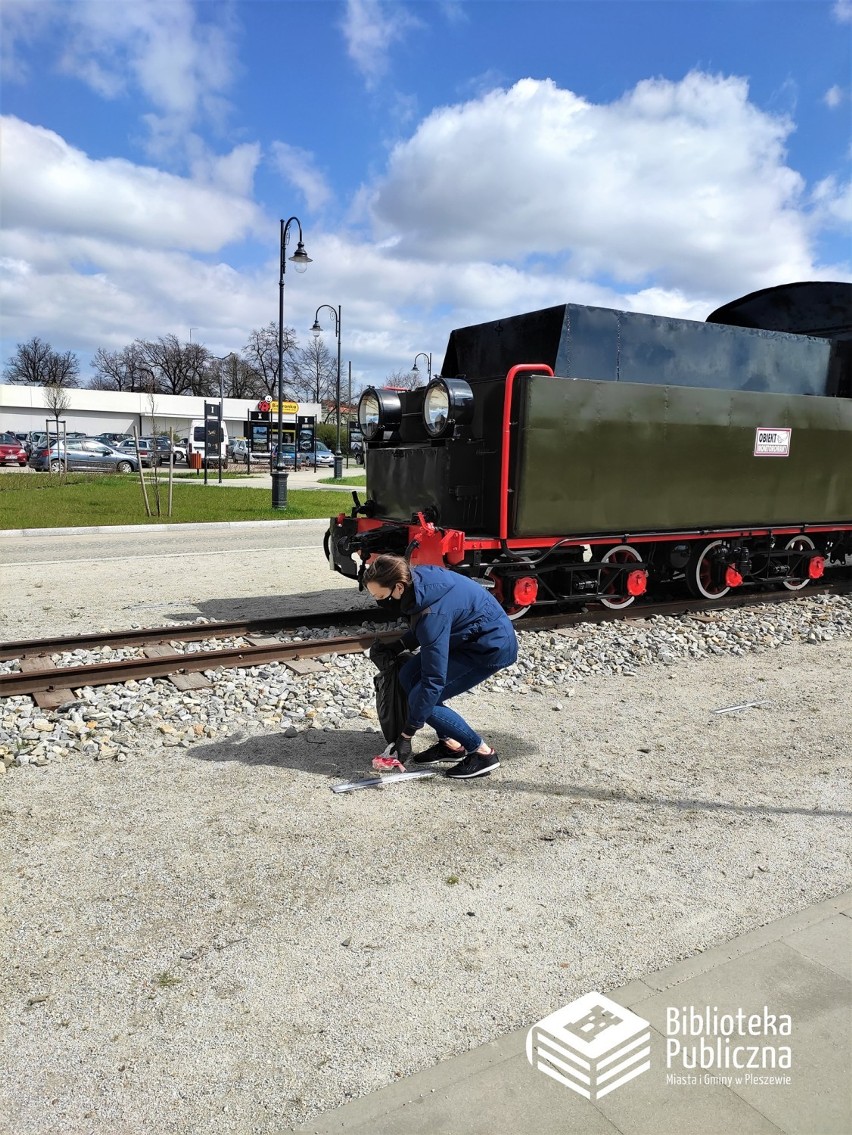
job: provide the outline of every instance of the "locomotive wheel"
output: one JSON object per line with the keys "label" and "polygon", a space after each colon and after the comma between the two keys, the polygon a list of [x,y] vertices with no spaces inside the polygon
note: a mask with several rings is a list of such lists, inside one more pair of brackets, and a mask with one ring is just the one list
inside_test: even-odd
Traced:
{"label": "locomotive wheel", "polygon": [[515,621],[521,618],[531,610],[531,606],[524,606],[522,607],[513,607],[506,610],[506,614],[511,621]]}
{"label": "locomotive wheel", "polygon": [[730,590],[729,586],[714,582],[713,574],[712,552],[724,544],[720,539],[709,543],[694,557],[686,569],[686,578],[688,589],[694,596],[710,600],[719,599],[726,595]]}
{"label": "locomotive wheel", "polygon": [[494,572],[492,568],[488,568],[484,573],[485,577],[493,581],[492,593],[503,608],[508,617],[511,621],[515,621],[523,617],[527,612],[531,610],[532,605],[520,606],[507,605],[505,598],[506,587],[503,577],[499,574]]}
{"label": "locomotive wheel", "polygon": [[[609,609],[618,610],[626,608],[634,602],[635,596],[622,594],[623,587],[619,580],[623,582],[626,577],[624,571],[609,573],[604,568],[600,574],[601,581],[600,588],[600,602]],[[630,545],[619,545],[607,551],[602,558],[602,562],[617,564],[624,564],[641,562],[642,558],[639,552]]]}
{"label": "locomotive wheel", "polygon": [[[799,535],[790,539],[785,546],[785,550],[810,551],[815,550],[815,545],[812,539],[806,535]],[[782,581],[784,587],[789,590],[794,591],[802,590],[809,583],[809,578],[807,574],[802,577],[793,577],[787,578]]]}

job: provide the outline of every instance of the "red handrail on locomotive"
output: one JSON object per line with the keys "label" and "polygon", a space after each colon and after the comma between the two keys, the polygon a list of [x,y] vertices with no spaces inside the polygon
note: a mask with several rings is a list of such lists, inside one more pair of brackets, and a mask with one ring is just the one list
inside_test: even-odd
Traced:
{"label": "red handrail on locomotive", "polygon": [[508,489],[512,394],[515,378],[518,374],[531,372],[544,374],[549,377],[555,377],[551,367],[545,364],[521,364],[512,367],[507,376],[503,411],[499,519],[499,538],[502,542],[508,538]]}

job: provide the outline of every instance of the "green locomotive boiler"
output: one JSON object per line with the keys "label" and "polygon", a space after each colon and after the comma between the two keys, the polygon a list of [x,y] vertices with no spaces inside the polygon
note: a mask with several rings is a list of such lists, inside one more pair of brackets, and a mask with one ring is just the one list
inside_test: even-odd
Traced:
{"label": "green locomotive boiler", "polygon": [[412,562],[438,563],[483,580],[510,612],[594,600],[618,609],[666,582],[683,578],[695,595],[714,600],[741,586],[771,583],[799,591],[852,553],[852,284],[802,283],[765,290],[729,304],[702,323],[568,304],[452,332],[440,376],[413,392],[369,387],[359,403],[359,419],[367,447],[368,500],[332,520],[325,546],[333,568],[355,579],[371,555],[388,550],[407,555]]}

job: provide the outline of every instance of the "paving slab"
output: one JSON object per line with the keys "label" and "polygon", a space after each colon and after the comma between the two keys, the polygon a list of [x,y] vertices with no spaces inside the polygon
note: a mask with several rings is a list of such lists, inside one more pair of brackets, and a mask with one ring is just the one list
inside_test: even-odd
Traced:
{"label": "paving slab", "polygon": [[741,956],[796,931],[809,927],[836,913],[852,909],[852,889],[836,897],[814,905],[757,928],[726,943],[695,955],[643,977],[643,981],[661,991],[731,959]]}
{"label": "paving slab", "polygon": [[[852,983],[818,963],[809,960],[781,939],[696,976],[641,1003],[639,1010],[660,1033],[662,1043],[655,1051],[659,1074],[689,1076],[681,1050],[669,1060],[666,1042],[682,1043],[684,1050],[702,1042],[711,1049],[721,1042],[721,1061],[715,1060],[709,1070],[694,1069],[698,1084],[670,1084],[669,1091],[689,1094],[688,1106],[712,1110],[717,1103],[706,1092],[706,1078],[730,1078],[729,1090],[784,1132],[847,1135],[852,1129],[852,1110],[849,1087],[852,997]],[[771,1016],[790,1015],[792,1028],[789,1037],[762,1028],[754,1035],[725,1035],[721,1029],[705,1038],[670,1034],[666,1016],[675,1008],[681,1022],[686,1016],[684,1009],[709,1010],[719,1019],[740,1009],[747,1015],[763,1016],[765,1006]],[[601,1100],[598,1106],[612,1118],[623,1117],[618,1109],[632,1098],[625,1091]],[[634,1092],[637,1113],[633,1124],[616,1123],[621,1131],[639,1132],[642,1106]],[[778,1066],[784,1047],[792,1054],[789,1071]],[[763,1077],[775,1077],[790,1083],[762,1083]],[[747,1064],[754,1060],[754,1067],[735,1068],[734,1061]],[[736,1129],[719,1122],[718,1131]]]}
{"label": "paving slab", "polygon": [[846,914],[842,913],[784,938],[785,943],[804,955],[841,975],[852,982],[852,919]]}
{"label": "paving slab", "polygon": [[529,1064],[525,1028],[319,1116],[296,1130],[300,1132],[369,1132],[373,1135],[593,1135],[616,1132],[620,1135],[728,1135],[850,1135],[852,1126],[852,890],[609,992],[605,995],[651,1024],[651,1069],[597,1099],[586,1099]]}

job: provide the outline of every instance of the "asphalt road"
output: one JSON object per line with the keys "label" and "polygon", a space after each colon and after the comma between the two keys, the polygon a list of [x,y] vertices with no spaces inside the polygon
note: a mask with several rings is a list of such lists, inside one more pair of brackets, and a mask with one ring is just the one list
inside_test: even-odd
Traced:
{"label": "asphalt road", "polygon": [[201,616],[217,620],[266,617],[293,610],[306,612],[371,605],[354,583],[330,571],[321,546],[327,520],[309,520],[246,526],[187,526],[118,532],[7,535],[0,533],[0,577],[4,598],[0,635],[6,639],[75,634],[102,627],[118,629],[136,624],[153,625],[172,620],[191,621]]}
{"label": "asphalt road", "polygon": [[139,526],[137,531],[89,532],[42,535],[31,529],[25,537],[0,533],[0,565],[12,567],[78,561],[100,562],[106,559],[116,560],[161,559],[222,555],[237,549],[242,553],[254,552],[275,556],[283,551],[319,553],[321,564],[326,563],[322,554],[322,538],[329,521],[321,519],[306,521],[271,522],[268,526],[227,527],[223,526],[175,525],[157,527]]}

